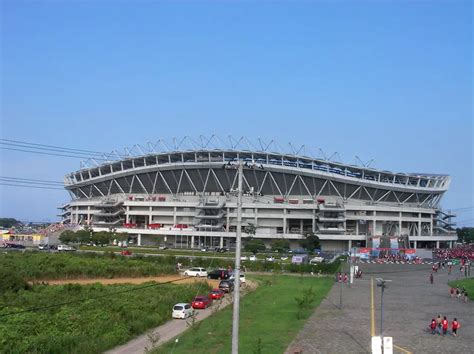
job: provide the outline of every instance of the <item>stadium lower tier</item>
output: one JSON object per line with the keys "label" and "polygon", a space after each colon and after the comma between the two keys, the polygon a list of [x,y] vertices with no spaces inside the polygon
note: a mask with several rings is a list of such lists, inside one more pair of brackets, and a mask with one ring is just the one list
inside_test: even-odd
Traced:
{"label": "stadium lower tier", "polygon": [[[336,197],[320,197],[315,200],[296,196],[290,198],[254,196],[248,195],[243,198],[242,211],[242,238],[254,237],[262,240],[269,246],[274,239],[287,239],[293,249],[301,248],[299,242],[312,233],[318,236],[323,250],[332,251],[346,251],[352,247],[381,247],[402,248],[435,247],[452,244],[457,238],[451,219],[454,215],[432,208],[402,205],[394,203],[372,203],[353,201],[344,201]],[[77,199],[62,207],[63,221],[90,226],[96,231],[108,231],[128,233],[135,243],[141,245],[155,245],[163,243],[175,248],[221,247],[234,248],[237,224],[237,201],[233,195],[189,196],[161,196],[150,198],[135,196],[117,196],[113,198]]]}

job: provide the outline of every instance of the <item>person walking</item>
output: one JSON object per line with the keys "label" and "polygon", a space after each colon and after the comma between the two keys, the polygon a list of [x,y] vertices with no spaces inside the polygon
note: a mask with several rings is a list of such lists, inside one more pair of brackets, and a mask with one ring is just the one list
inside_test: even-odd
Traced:
{"label": "person walking", "polygon": [[433,335],[437,334],[436,333],[436,320],[433,318],[431,321],[430,326],[432,336]]}
{"label": "person walking", "polygon": [[442,326],[442,320],[441,315],[437,315],[439,316],[436,318],[437,332],[439,336],[441,334]]}
{"label": "person walking", "polygon": [[447,333],[447,331],[449,323],[446,317],[445,315],[442,321],[442,327],[443,335],[444,337]]}
{"label": "person walking", "polygon": [[456,338],[457,334],[457,331],[460,326],[459,321],[458,323],[457,318],[454,318],[451,324],[452,332],[454,337],[455,336]]}
{"label": "person walking", "polygon": [[434,281],[433,275],[431,272],[430,277],[430,283],[433,284],[433,279]]}
{"label": "person walking", "polygon": [[450,294],[451,298],[454,298],[455,294],[455,289],[456,288],[452,287],[450,289]]}

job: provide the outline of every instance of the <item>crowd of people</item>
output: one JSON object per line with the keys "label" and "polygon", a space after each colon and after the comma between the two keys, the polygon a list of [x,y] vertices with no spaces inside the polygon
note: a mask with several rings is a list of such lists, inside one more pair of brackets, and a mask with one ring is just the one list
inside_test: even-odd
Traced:
{"label": "crowd of people", "polygon": [[433,256],[435,259],[439,259],[447,261],[447,260],[458,259],[466,261],[469,260],[474,261],[474,245],[461,245],[463,246],[458,246],[454,248],[439,248],[433,249]]}
{"label": "crowd of people", "polygon": [[380,250],[378,256],[378,258],[383,260],[386,261],[390,261],[394,262],[398,261],[399,262],[405,262],[412,261],[416,262],[419,258],[415,256],[402,253],[393,253],[389,250]]}
{"label": "crowd of people", "polygon": [[[446,334],[447,336],[449,326],[449,322],[446,316],[444,316],[438,315],[438,317],[431,320],[429,328],[430,328],[431,332],[431,334],[436,335],[436,334],[445,336]],[[460,327],[460,324],[456,317],[451,322],[451,332],[453,336],[457,336],[457,332]]]}

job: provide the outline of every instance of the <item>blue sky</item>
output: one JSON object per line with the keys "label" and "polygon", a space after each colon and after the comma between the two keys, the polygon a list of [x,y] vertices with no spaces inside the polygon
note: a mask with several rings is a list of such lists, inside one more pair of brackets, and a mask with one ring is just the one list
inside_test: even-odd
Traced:
{"label": "blue sky", "polygon": [[[442,207],[454,209],[473,206],[472,8],[470,1],[373,1],[229,2],[77,1],[8,1],[1,2],[1,137],[89,150],[106,151],[161,138],[218,134],[276,139],[283,145],[289,141],[341,154],[343,162],[354,163],[356,154],[366,160],[375,159],[375,167],[392,171],[446,173],[453,176],[452,186],[442,202]],[[68,199],[66,192],[0,186],[0,215],[35,221],[55,218],[55,207]],[[79,168],[79,160],[0,150],[2,176],[59,180],[67,173]],[[458,220],[474,225],[474,210],[470,209],[459,214]]]}

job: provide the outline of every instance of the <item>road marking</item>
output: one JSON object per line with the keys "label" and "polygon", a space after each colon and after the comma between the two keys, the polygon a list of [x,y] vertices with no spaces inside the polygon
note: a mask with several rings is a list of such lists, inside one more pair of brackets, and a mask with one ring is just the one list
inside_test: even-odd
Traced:
{"label": "road marking", "polygon": [[393,343],[393,347],[407,354],[411,354],[413,353],[405,349],[394,344]]}
{"label": "road marking", "polygon": [[373,277],[371,277],[371,337],[374,337],[375,335],[375,321],[374,304],[374,294],[373,281]]}

